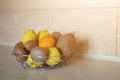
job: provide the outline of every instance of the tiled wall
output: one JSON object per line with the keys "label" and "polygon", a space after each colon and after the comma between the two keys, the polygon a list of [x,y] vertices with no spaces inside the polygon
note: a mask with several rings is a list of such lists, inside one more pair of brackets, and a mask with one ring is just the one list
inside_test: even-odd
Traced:
{"label": "tiled wall", "polygon": [[51,32],[56,30],[61,32],[64,33],[71,32],[75,32],[79,35],[80,39],[84,39],[83,40],[87,38],[89,42],[89,53],[106,55],[119,56],[120,56],[120,39],[116,38],[120,33],[120,0],[0,0],[0,41],[3,42],[13,44],[21,40],[21,36],[24,31],[31,28],[35,30],[36,31],[38,31],[42,29],[47,29]]}
{"label": "tiled wall", "polygon": [[120,0],[119,0],[119,4],[118,13],[118,37],[117,35],[118,39],[118,56],[120,56]]}

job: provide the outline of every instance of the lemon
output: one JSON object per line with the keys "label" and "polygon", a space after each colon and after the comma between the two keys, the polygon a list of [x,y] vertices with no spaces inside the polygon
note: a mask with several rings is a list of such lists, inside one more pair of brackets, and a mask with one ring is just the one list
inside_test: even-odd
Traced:
{"label": "lemon", "polygon": [[43,30],[39,32],[38,35],[38,40],[42,39],[43,37],[48,36],[50,35],[48,31],[47,30]]}
{"label": "lemon", "polygon": [[55,47],[51,47],[53,48],[49,48],[49,57],[47,61],[46,62],[47,64],[52,66],[58,64],[61,60],[60,54],[59,50]]}
{"label": "lemon", "polygon": [[37,36],[35,32],[31,29],[26,31],[25,31],[22,37],[22,41],[24,45],[27,41],[32,40],[37,40]]}
{"label": "lemon", "polygon": [[32,60],[31,55],[29,55],[27,60],[26,63],[32,68],[36,68],[41,66],[42,65],[38,62]]}

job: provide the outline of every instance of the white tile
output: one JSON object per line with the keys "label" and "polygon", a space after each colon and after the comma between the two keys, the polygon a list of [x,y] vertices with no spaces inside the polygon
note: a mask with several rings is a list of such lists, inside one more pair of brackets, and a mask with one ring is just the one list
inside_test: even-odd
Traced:
{"label": "white tile", "polygon": [[48,3],[50,4],[50,8],[52,9],[56,9],[59,8],[57,9],[62,8],[77,8],[78,6],[78,0],[50,0],[52,1],[49,0]]}
{"label": "white tile", "polygon": [[1,1],[0,5],[1,4],[0,6],[0,10],[4,11],[17,10],[26,10],[41,9],[56,9],[61,8],[59,9],[64,8],[76,8],[78,3],[76,2],[79,0],[1,0],[0,3]]}
{"label": "white tile", "polygon": [[[17,10],[26,10],[41,9],[54,9],[69,8],[78,8],[78,4],[79,6],[79,8],[83,8],[98,7],[115,7],[117,3],[116,4],[117,0],[0,0],[0,11],[4,11]],[[119,2],[120,4],[120,1]]]}
{"label": "white tile", "polygon": [[5,38],[6,40],[6,42],[15,44],[16,42],[21,41],[22,37],[22,35],[25,30],[24,21],[25,23],[24,19],[25,15],[24,17],[24,12],[18,12],[16,13],[8,13],[7,16],[7,21],[6,19],[7,23],[7,35],[9,35]]}
{"label": "white tile", "polygon": [[115,53],[116,39],[116,13],[115,9],[81,9],[79,12],[79,32],[80,38],[88,38],[89,42],[89,52],[92,53],[107,55],[113,55],[114,57]]}
{"label": "white tile", "polygon": [[7,0],[7,2],[6,4],[6,0],[4,0],[4,5],[7,6],[8,6],[6,10],[5,8],[5,11],[18,10],[23,10],[30,9],[31,5],[30,7],[30,1],[28,0]]}
{"label": "white tile", "polygon": [[51,6],[49,6],[49,1],[47,0],[21,0],[15,1],[17,0],[11,0],[9,3],[9,9],[12,10],[27,10],[40,9],[47,9]]}
{"label": "white tile", "polygon": [[79,0],[30,0],[30,8],[35,9],[53,9],[66,8],[76,8],[77,6],[77,1]]}
{"label": "white tile", "polygon": [[50,0],[29,0],[30,2],[30,9],[49,9],[50,7],[50,2],[49,4]]}
{"label": "white tile", "polygon": [[118,54],[116,55],[120,56],[120,9],[119,7],[118,18],[118,32],[119,30],[118,35]]}
{"label": "white tile", "polygon": [[77,32],[78,20],[77,22],[78,19],[77,10],[52,10],[54,11],[50,11],[50,13],[49,17],[50,15],[49,19],[50,17],[49,22],[49,29],[52,31],[59,31],[64,33],[71,32]]}
{"label": "white tile", "polygon": [[3,11],[8,11],[19,10],[23,10],[32,9],[32,5],[31,4],[30,6],[31,2],[30,0],[1,0],[0,3],[1,1],[0,5],[1,3],[0,8],[0,10]]}
{"label": "white tile", "polygon": [[120,0],[118,0],[118,7],[120,7]]}
{"label": "white tile", "polygon": [[29,12],[25,12],[25,29],[34,29],[37,33],[39,30],[46,29],[47,29],[48,25],[49,17],[49,12],[47,11],[27,11]]}
{"label": "white tile", "polygon": [[92,8],[97,7],[115,7],[116,5],[116,0],[78,0],[79,2],[79,8],[87,8],[94,7]]}

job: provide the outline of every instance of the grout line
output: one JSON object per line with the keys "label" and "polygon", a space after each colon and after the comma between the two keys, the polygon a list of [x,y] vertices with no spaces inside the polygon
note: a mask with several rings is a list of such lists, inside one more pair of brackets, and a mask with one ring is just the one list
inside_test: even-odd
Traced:
{"label": "grout line", "polygon": [[[26,11],[24,12],[31,11],[40,11],[53,10],[71,10],[84,9],[107,9],[116,8],[120,8],[120,7],[87,7],[83,8],[64,8],[52,9],[33,9],[21,10],[10,10],[4,11],[0,11],[0,13],[5,12],[17,12]],[[79,3],[78,2],[78,4],[79,4]]]}

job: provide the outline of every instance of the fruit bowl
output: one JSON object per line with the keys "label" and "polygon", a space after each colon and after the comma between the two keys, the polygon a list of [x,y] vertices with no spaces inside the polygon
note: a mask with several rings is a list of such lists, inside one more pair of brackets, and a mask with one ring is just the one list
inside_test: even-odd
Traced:
{"label": "fruit bowl", "polygon": [[65,65],[68,60],[69,55],[74,52],[77,48],[76,43],[76,38],[74,34],[73,33],[61,34],[60,32],[56,32],[50,33],[46,30],[42,30],[37,33],[33,30],[30,29],[30,30],[25,31],[22,37],[22,40],[20,42],[16,43],[12,52],[11,53],[17,61],[21,64],[24,69],[28,68],[31,69],[44,69],[48,68],[49,69],[58,67],[63,66]]}
{"label": "fruit bowl", "polygon": [[[31,65],[35,63],[33,62],[29,62],[29,63],[25,61],[22,61],[18,58],[23,57],[27,57],[28,59],[29,55],[20,55],[16,56],[13,50],[11,53],[14,58],[15,58],[17,62],[21,64],[21,66],[25,69],[52,69],[62,67],[66,64],[68,59],[68,55],[63,55],[59,56],[60,57],[60,60],[57,64],[53,65],[47,65],[45,61],[41,62],[36,62],[41,65],[37,67],[32,67],[28,64],[32,64]],[[38,56],[38,58],[45,58],[47,57],[42,57]],[[58,56],[50,56],[56,58],[58,57]],[[50,57],[49,56],[49,58],[50,58]]]}

